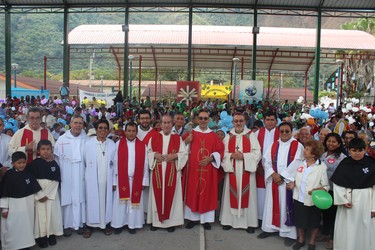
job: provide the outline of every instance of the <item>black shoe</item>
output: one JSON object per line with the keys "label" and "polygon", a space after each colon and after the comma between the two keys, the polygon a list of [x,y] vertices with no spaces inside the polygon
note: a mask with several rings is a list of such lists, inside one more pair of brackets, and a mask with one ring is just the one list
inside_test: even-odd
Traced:
{"label": "black shoe", "polygon": [[136,229],[132,229],[128,228],[128,232],[131,234],[136,234]]}
{"label": "black shoe", "polygon": [[48,238],[48,244],[52,246],[52,245],[56,245],[57,241],[56,240],[56,236],[54,235],[50,235]]}
{"label": "black shoe", "polygon": [[309,250],[315,250],[315,245],[309,244],[308,249]]}
{"label": "black shoe", "polygon": [[273,235],[272,233],[264,232],[260,233],[257,237],[259,239],[264,239],[269,237]]}
{"label": "black shoe", "polygon": [[42,248],[47,248],[48,246],[47,237],[40,237],[42,238],[38,238],[37,241],[39,247]]}
{"label": "black shoe", "polygon": [[64,237],[70,237],[72,235],[72,231],[74,231],[70,228],[67,228],[63,230],[63,233]]}
{"label": "black shoe", "polygon": [[285,238],[284,243],[285,246],[288,247],[292,246],[296,241],[296,240],[289,238]]}
{"label": "black shoe", "polygon": [[80,235],[82,235],[84,230],[84,228],[83,227],[79,227],[78,231],[77,229],[77,234]]}
{"label": "black shoe", "polygon": [[171,227],[170,227],[166,230],[169,232],[174,232],[175,231],[175,227],[173,226]]}
{"label": "black shoe", "polygon": [[151,226],[150,229],[151,231],[155,231],[159,228],[152,226]]}
{"label": "black shoe", "polygon": [[210,223],[204,223],[203,226],[205,230],[211,230],[211,226]]}
{"label": "black shoe", "polygon": [[123,229],[121,228],[114,228],[114,234],[120,234],[121,233]]}
{"label": "black shoe", "polygon": [[223,230],[227,230],[226,231],[231,229],[233,227],[226,225],[225,224],[222,228]]}
{"label": "black shoe", "polygon": [[298,241],[294,244],[296,245],[293,245],[293,249],[295,250],[299,250],[301,248],[305,246],[305,241],[302,243]]}
{"label": "black shoe", "polygon": [[247,233],[252,234],[256,231],[255,230],[253,227],[248,227],[246,230]]}
{"label": "black shoe", "polygon": [[194,227],[197,223],[198,222],[190,221],[186,224],[185,228],[188,229],[190,229]]}

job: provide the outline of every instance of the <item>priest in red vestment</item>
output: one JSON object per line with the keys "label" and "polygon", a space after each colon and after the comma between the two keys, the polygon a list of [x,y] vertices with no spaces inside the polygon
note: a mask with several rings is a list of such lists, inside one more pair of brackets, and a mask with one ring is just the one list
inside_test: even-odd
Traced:
{"label": "priest in red vestment", "polygon": [[9,153],[11,156],[14,152],[19,151],[25,152],[27,156],[27,163],[31,163],[31,161],[37,157],[37,145],[40,140],[47,140],[51,141],[53,147],[55,143],[53,136],[48,129],[43,128],[42,129],[40,125],[41,121],[41,111],[38,107],[33,107],[28,110],[27,117],[27,125],[23,128],[17,131],[12,137],[9,144]]}
{"label": "priest in red vestment", "polygon": [[211,229],[210,223],[214,222],[215,215],[215,211],[217,207],[218,185],[218,172],[224,152],[224,143],[218,138],[217,134],[208,128],[209,118],[209,113],[203,110],[199,112],[198,117],[199,126],[194,129],[185,140],[185,143],[190,145],[190,153],[187,166],[184,170],[183,179],[185,187],[184,190],[185,194],[185,219],[190,220],[186,226],[189,229],[199,222],[204,225],[204,227],[207,231]]}

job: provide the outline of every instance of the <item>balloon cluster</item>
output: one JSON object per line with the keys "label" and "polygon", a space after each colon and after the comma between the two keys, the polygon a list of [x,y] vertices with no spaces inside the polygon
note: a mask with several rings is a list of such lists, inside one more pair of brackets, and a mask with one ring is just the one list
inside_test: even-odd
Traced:
{"label": "balloon cluster", "polygon": [[62,104],[62,100],[61,99],[57,99],[53,101],[55,104]]}
{"label": "balloon cluster", "polygon": [[319,108],[314,108],[316,109],[311,109],[309,113],[310,113],[310,114],[313,118],[317,118],[321,120],[321,121],[326,119],[330,116],[329,115],[327,112],[323,111]]}
{"label": "balloon cluster", "polygon": [[4,130],[11,129],[12,129],[13,133],[15,133],[18,129],[18,121],[13,119],[14,118],[9,118],[8,120],[4,120],[3,115],[2,117],[4,121]]}
{"label": "balloon cluster", "polygon": [[6,100],[4,99],[0,99],[0,103],[6,103]]}
{"label": "balloon cluster", "polygon": [[220,119],[218,123],[219,128],[223,128],[228,130],[226,131],[228,131],[233,128],[233,117],[229,115],[228,115],[227,111],[222,111],[220,114]]}
{"label": "balloon cluster", "polygon": [[65,107],[67,113],[71,115],[73,115],[74,111],[72,107],[68,106]]}
{"label": "balloon cluster", "polygon": [[46,105],[48,101],[45,97],[44,99],[43,99],[40,101],[41,105]]}
{"label": "balloon cluster", "polygon": [[59,119],[58,117],[57,122],[63,124],[64,128],[67,124],[67,123],[64,119],[60,118]]}

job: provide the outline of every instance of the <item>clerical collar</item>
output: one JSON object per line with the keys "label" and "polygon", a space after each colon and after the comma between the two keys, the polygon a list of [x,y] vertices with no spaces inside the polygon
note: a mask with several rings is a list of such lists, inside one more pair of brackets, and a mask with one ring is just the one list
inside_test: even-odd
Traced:
{"label": "clerical collar", "polygon": [[139,128],[143,131],[148,131],[152,128],[151,127],[150,125],[147,129],[144,129],[140,124]]}

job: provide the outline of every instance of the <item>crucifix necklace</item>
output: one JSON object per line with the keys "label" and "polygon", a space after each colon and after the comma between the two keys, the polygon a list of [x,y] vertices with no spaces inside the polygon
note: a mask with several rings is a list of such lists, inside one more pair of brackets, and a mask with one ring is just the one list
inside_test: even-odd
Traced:
{"label": "crucifix necklace", "polygon": [[104,155],[105,157],[105,144],[104,143],[106,142],[99,142],[99,145],[101,149],[103,157]]}

